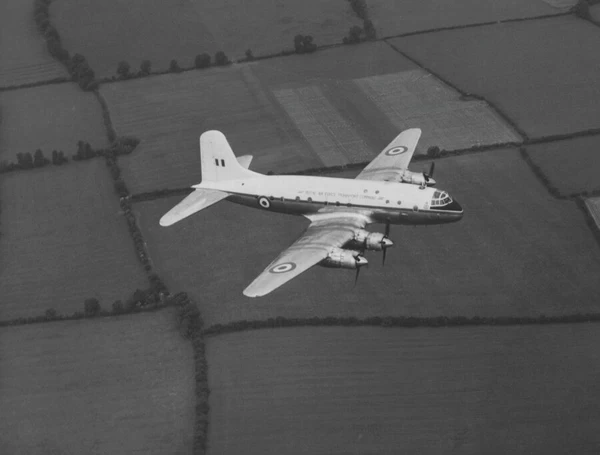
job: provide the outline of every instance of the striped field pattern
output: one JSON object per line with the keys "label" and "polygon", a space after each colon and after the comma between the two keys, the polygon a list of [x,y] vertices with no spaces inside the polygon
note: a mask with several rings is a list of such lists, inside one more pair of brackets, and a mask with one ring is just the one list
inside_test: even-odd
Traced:
{"label": "striped field pattern", "polygon": [[498,114],[483,101],[477,100],[464,101],[459,99],[459,94],[426,71],[419,69],[409,71],[357,79],[355,84],[389,119],[392,124],[400,131],[412,127],[419,127],[425,132],[417,148],[417,153],[425,153],[428,147],[435,145],[446,150],[452,150],[466,148],[476,145],[485,145],[510,142],[518,142],[522,139],[506,123]]}

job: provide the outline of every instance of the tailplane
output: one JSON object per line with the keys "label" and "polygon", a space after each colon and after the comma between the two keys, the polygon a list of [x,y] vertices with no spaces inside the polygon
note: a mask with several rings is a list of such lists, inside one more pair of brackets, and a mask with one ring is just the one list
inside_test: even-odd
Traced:
{"label": "tailplane", "polygon": [[242,179],[258,177],[262,175],[247,169],[252,158],[251,156],[247,156],[236,158],[224,134],[219,131],[214,130],[203,133],[200,137],[200,149],[202,176],[202,182],[205,182]]}

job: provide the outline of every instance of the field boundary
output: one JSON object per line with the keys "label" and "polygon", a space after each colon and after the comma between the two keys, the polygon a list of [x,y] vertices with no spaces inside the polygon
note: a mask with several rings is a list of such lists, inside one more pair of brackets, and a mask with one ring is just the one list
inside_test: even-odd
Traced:
{"label": "field boundary", "polygon": [[536,317],[481,317],[477,316],[471,317],[457,316],[449,317],[445,316],[427,317],[392,316],[362,318],[350,317],[328,317],[294,318],[279,317],[262,320],[242,320],[224,324],[213,324],[202,332],[205,337],[212,337],[230,333],[254,330],[293,327],[320,326],[332,327],[336,326],[351,327],[368,326],[388,328],[445,328],[467,326],[505,326],[563,324],[600,322],[600,313],[577,313],[568,315],[554,316],[541,315]]}
{"label": "field boundary", "polygon": [[74,82],[70,78],[62,77],[58,77],[48,80],[35,82],[17,85],[6,86],[0,87],[0,92],[11,91],[33,88],[48,85],[53,85],[65,83],[69,83]]}
{"label": "field boundary", "polygon": [[529,137],[523,129],[503,111],[494,104],[481,95],[466,92],[426,66],[418,60],[388,41],[384,40],[385,43],[389,45],[392,49],[422,69],[431,74],[450,88],[457,92],[463,97],[467,99],[475,99],[486,102],[497,114],[502,119],[522,138],[524,142],[528,141]]}
{"label": "field boundary", "polygon": [[[583,212],[585,220],[587,225],[591,231],[599,247],[600,247],[600,228],[585,204],[585,197],[576,197],[575,202],[578,208]],[[598,196],[600,196],[600,191],[598,191]]]}

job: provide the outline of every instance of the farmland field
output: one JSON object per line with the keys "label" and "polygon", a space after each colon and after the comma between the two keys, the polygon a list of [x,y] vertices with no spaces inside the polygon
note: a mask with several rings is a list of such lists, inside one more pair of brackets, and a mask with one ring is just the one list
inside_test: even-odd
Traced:
{"label": "farmland field", "polygon": [[[581,211],[574,202],[555,200],[537,179],[515,149],[489,152],[439,160],[436,171],[438,186],[449,191],[465,209],[464,220],[450,225],[415,227],[392,226],[391,238],[396,242],[383,269],[380,265],[380,254],[368,254],[372,266],[363,272],[356,288],[352,287],[353,273],[345,270],[324,270],[316,266],[264,298],[248,299],[241,292],[278,254],[298,237],[308,222],[303,219],[238,206],[223,202],[168,228],[158,226],[158,219],[181,199],[176,197],[135,204],[154,265],[170,287],[189,291],[202,306],[203,315],[209,323],[280,316],[303,317],[337,315],[341,316],[408,315],[421,316],[450,315],[481,316],[559,314],[598,311],[600,251]],[[336,176],[353,177],[351,173]]]}
{"label": "farmland field", "polygon": [[590,7],[590,13],[592,18],[596,23],[600,25],[600,4],[596,4],[596,5]]}
{"label": "farmland field", "polygon": [[20,152],[33,152],[39,148],[43,150],[46,157],[50,158],[53,149],[62,149],[67,156],[75,154],[77,141],[82,140],[89,142],[93,147],[102,147],[107,145],[107,139],[99,104],[92,94],[83,92],[73,82],[0,93],[0,108],[2,112],[0,127],[0,158],[16,162],[15,155]]}
{"label": "farmland field", "polygon": [[[101,92],[108,102],[113,121],[119,133],[140,137],[143,141],[134,154],[121,160],[132,193],[192,185],[200,180],[198,137],[202,131],[214,128],[224,131],[237,155],[249,153],[256,156],[251,168],[261,172],[273,171],[278,173],[316,167],[369,161],[403,129],[419,125],[427,132],[416,153],[424,153],[430,144],[450,149],[521,140],[484,102],[460,100],[458,94],[434,77],[420,69],[382,42],[332,49],[309,56],[267,60],[230,68],[155,77],[149,79],[102,85]],[[344,72],[338,69],[343,62]]]}
{"label": "farmland field", "polygon": [[590,136],[567,140],[528,146],[527,151],[533,162],[537,165],[553,186],[557,188],[561,195],[571,195],[586,191],[590,192],[600,189],[600,136]]}
{"label": "farmland field", "polygon": [[2,328],[0,334],[0,453],[8,454],[191,454],[195,403],[194,362],[190,344],[182,339],[175,327],[174,316],[170,310],[165,311],[91,320],[70,321]]}
{"label": "farmland field", "polygon": [[208,340],[208,349],[211,420],[209,437],[211,454],[236,454],[250,451],[263,454],[336,454],[459,453],[464,454],[597,453],[600,441],[597,429],[600,421],[599,351],[595,348],[600,340],[597,328],[592,325],[435,329],[331,328],[294,328],[263,330],[224,335]]}
{"label": "farmland field", "polygon": [[481,95],[498,106],[531,137],[568,133],[600,127],[600,105],[597,101],[598,97],[597,82],[600,69],[600,55],[597,51],[600,40],[600,28],[578,18],[569,16],[543,20],[501,24],[491,26],[441,32],[389,40],[396,46],[421,62],[433,71],[452,82],[464,91]]}
{"label": "farmland field", "polygon": [[375,25],[379,36],[383,37],[436,28],[471,24],[492,21],[521,18],[558,13],[569,9],[552,7],[548,4],[537,0],[514,0],[498,2],[494,0],[463,0],[459,2],[454,1],[434,0],[425,1],[421,0],[412,0],[400,2],[393,0],[368,0],[369,14]]}
{"label": "farmland field", "polygon": [[167,1],[149,1],[137,0],[125,2],[114,0],[107,2],[63,0],[56,0],[51,7],[52,17],[61,35],[66,49],[85,55],[96,74],[103,77],[115,75],[118,62],[122,60],[128,61],[136,71],[143,59],[151,60],[154,70],[168,70],[171,59],[176,59],[182,67],[193,67],[195,55],[205,52],[214,57],[215,52],[222,50],[233,60],[244,58],[246,49],[251,49],[255,56],[277,53],[294,48],[294,36],[298,34],[312,35],[318,45],[341,43],[351,26],[360,23],[347,3],[336,0],[312,0],[299,3],[292,0],[266,1],[247,3],[236,0],[213,2],[171,0]]}
{"label": "farmland field", "polygon": [[43,169],[5,174],[0,181],[2,208],[0,215],[0,291],[3,297],[0,307],[0,319],[4,320],[24,316],[42,315],[48,307],[67,314],[83,310],[84,299],[92,297],[98,298],[105,309],[109,309],[114,300],[127,298],[136,288],[146,288],[147,284],[143,270],[136,257],[132,241],[112,186],[112,181],[103,160],[94,160]]}
{"label": "farmland field", "polygon": [[37,30],[33,17],[34,1],[6,0],[0,3],[0,56],[0,87],[12,86],[48,80],[60,77],[68,77],[67,73],[63,66],[51,57],[46,48],[45,42]]}

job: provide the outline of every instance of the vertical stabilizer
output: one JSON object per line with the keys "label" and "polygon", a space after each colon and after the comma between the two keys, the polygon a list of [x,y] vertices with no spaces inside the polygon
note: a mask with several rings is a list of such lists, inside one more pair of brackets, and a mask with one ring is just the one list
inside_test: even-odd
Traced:
{"label": "vertical stabilizer", "polygon": [[202,182],[242,179],[261,176],[261,174],[256,173],[245,168],[236,158],[224,134],[219,131],[214,130],[207,131],[200,136],[200,149],[202,176]]}

